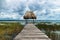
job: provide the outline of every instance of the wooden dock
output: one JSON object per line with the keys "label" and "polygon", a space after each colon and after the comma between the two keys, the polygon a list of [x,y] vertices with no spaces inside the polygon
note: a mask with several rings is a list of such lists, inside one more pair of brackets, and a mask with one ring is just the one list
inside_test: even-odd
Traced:
{"label": "wooden dock", "polygon": [[50,40],[52,39],[48,38],[48,36],[40,30],[33,24],[27,24],[23,29],[13,40]]}

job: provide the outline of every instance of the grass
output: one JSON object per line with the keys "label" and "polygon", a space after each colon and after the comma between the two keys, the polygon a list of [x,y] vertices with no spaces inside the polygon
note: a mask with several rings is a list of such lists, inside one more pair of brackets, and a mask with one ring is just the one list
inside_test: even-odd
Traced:
{"label": "grass", "polygon": [[[48,37],[51,38],[52,40],[56,40],[57,39],[57,40],[59,40],[56,38],[56,34],[54,33],[54,31],[60,31],[60,25],[57,25],[57,24],[52,24],[50,25],[49,23],[46,24],[46,23],[39,23],[36,25],[40,30],[44,30],[46,35],[47,34]],[[53,33],[51,33],[53,31]],[[49,24],[49,25],[48,25]],[[56,38],[56,39],[55,39]]]}
{"label": "grass", "polygon": [[0,40],[13,40],[14,37],[20,32],[22,32],[20,31],[24,28],[23,27],[20,23],[16,22],[0,22]]}

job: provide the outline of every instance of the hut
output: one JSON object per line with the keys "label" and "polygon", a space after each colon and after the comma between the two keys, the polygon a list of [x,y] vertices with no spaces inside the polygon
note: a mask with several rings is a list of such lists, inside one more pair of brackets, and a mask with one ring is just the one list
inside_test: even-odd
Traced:
{"label": "hut", "polygon": [[32,12],[34,11],[27,11],[24,16],[23,18],[26,20],[26,24],[27,23],[27,19],[33,19],[33,23],[34,23],[34,19],[36,19],[36,15]]}

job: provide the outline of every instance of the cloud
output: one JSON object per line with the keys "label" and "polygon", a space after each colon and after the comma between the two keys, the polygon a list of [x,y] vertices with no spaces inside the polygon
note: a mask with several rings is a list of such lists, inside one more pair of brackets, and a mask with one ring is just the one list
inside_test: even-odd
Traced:
{"label": "cloud", "polygon": [[[37,16],[37,20],[60,20],[59,16],[60,18],[60,0],[7,0],[3,1],[0,1],[3,3],[0,3],[0,5],[2,5],[0,8],[0,13],[1,11],[0,16],[1,14],[0,19],[15,19],[19,20],[23,19],[23,15],[24,15],[26,11],[32,10],[36,15]],[[5,4],[6,4],[6,5],[5,6]],[[11,16],[10,17],[10,15],[11,15]],[[3,16],[4,16],[4,17],[3,18]]]}
{"label": "cloud", "polygon": [[13,13],[1,12],[0,15],[0,20],[3,19],[8,19],[12,20],[10,19],[14,20],[15,18],[15,20],[22,19],[20,17],[22,16],[17,13]]}

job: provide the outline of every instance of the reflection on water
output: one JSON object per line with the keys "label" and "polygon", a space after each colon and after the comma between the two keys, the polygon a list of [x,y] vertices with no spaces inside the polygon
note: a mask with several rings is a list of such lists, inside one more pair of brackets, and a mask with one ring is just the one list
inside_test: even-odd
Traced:
{"label": "reflection on water", "polygon": [[50,33],[54,36],[50,38],[54,39],[52,40],[60,40],[60,31],[53,31]]}
{"label": "reflection on water", "polygon": [[60,31],[50,31],[48,32],[44,30],[42,30],[43,32],[47,34],[47,37],[48,35],[50,39],[51,38],[53,40],[60,40]]}

